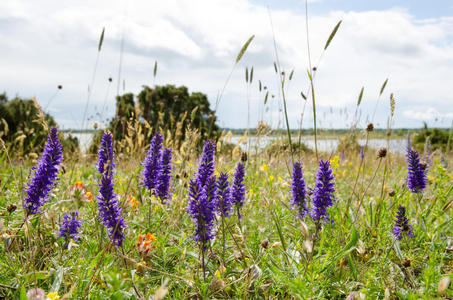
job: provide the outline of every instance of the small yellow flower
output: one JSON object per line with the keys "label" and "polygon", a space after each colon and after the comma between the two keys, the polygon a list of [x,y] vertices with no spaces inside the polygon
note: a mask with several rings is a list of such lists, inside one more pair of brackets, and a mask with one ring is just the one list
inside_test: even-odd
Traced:
{"label": "small yellow flower", "polygon": [[53,300],[60,299],[60,295],[59,297],[58,292],[52,292],[48,294],[47,297]]}
{"label": "small yellow flower", "polygon": [[269,180],[272,182],[274,180],[274,176],[270,175],[269,176]]}
{"label": "small yellow flower", "polygon": [[278,177],[278,181],[281,183],[283,180],[279,175]]}
{"label": "small yellow flower", "polygon": [[334,170],[338,168],[339,166],[340,157],[337,154],[331,161],[331,166],[333,170],[334,168]]}
{"label": "small yellow flower", "polygon": [[269,169],[267,165],[264,163],[264,164],[260,166],[260,170],[261,172],[265,172]]}
{"label": "small yellow flower", "polygon": [[254,193],[253,189],[250,189],[249,192],[249,197],[252,198],[254,194]]}

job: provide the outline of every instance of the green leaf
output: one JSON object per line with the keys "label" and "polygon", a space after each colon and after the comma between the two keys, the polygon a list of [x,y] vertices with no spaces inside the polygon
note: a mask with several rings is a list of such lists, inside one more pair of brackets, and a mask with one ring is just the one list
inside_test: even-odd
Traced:
{"label": "green leaf", "polygon": [[55,278],[50,290],[50,292],[58,292],[59,289],[63,279],[64,269],[62,266],[59,266],[56,272]]}
{"label": "green leaf", "polygon": [[102,44],[103,44],[105,29],[105,27],[104,27],[101,34],[98,46],[98,52],[102,51],[101,50]]}
{"label": "green leaf", "polygon": [[342,22],[342,20],[340,20],[334,28],[329,37],[325,45],[324,50],[326,50],[330,44],[336,33],[340,26]]}
{"label": "green leaf", "polygon": [[264,105],[266,105],[267,101],[268,101],[269,91],[267,91],[265,97],[264,101]]}
{"label": "green leaf", "polygon": [[388,77],[383,84],[380,90],[379,96],[381,96],[387,84],[388,80]]}
{"label": "green leaf", "polygon": [[333,264],[337,263],[338,261],[353,250],[354,250],[359,238],[356,228],[353,228],[352,235],[350,241],[344,246],[342,250],[337,253],[322,270],[321,272],[324,272],[327,268]]}
{"label": "green leaf", "polygon": [[20,300],[28,300],[28,297],[26,295],[25,285],[22,285],[20,292]]}
{"label": "green leaf", "polygon": [[255,36],[256,35],[252,35],[243,46],[237,56],[235,63],[237,63],[239,62],[246,51],[249,45]]}
{"label": "green leaf", "polygon": [[253,66],[252,66],[250,74],[250,85],[252,83],[253,79],[253,74],[254,70]]}
{"label": "green leaf", "polygon": [[362,87],[361,91],[358,98],[357,106],[359,106],[362,100],[364,89],[364,87]]}
{"label": "green leaf", "polygon": [[246,67],[245,74],[246,83],[248,83],[249,76],[248,73],[248,67]]}
{"label": "green leaf", "polygon": [[30,283],[35,281],[36,280],[40,280],[48,278],[50,274],[49,273],[48,271],[40,271],[36,272],[32,272],[25,274],[22,276],[25,281],[25,282]]}
{"label": "green leaf", "polygon": [[157,61],[155,61],[154,69],[153,72],[153,76],[156,77],[157,71]]}

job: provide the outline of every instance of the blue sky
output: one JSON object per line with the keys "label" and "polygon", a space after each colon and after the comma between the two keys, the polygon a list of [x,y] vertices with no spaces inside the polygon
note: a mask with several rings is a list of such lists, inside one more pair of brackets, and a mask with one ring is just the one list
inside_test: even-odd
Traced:
{"label": "blue sky", "polygon": [[[286,85],[290,126],[297,129],[303,114],[303,127],[312,127],[312,109],[310,101],[305,104],[299,93],[308,89],[304,2],[291,0],[272,1],[240,0],[147,1],[106,0],[30,1],[0,1],[0,36],[2,43],[0,50],[0,90],[6,91],[9,96],[35,97],[63,128],[80,128],[89,87],[91,91],[88,126],[113,116],[118,82],[126,88],[119,91],[138,93],[143,85],[154,85],[152,71],[156,60],[159,66],[155,84],[185,85],[192,91],[205,92],[212,104],[230,72],[235,58],[243,43],[254,33],[255,38],[241,61],[236,67],[217,111],[220,126],[236,128],[253,127],[262,119],[273,127],[283,127],[282,100],[273,66],[275,55],[268,11],[269,6],[282,70],[288,73],[294,70],[293,80]],[[450,127],[453,117],[453,3],[449,1],[363,1],[311,0],[309,4],[310,43],[313,62],[318,68],[315,82],[319,127],[345,128],[351,125],[359,92],[363,86],[365,91],[358,113],[360,117],[359,126],[365,126],[375,113],[373,121],[378,127],[385,127],[388,119],[390,93],[395,94],[396,106],[392,127],[421,127],[424,120],[432,127]],[[92,80],[99,35],[103,27],[107,28],[93,86]],[[323,47],[332,29],[340,19],[343,23],[325,54]],[[268,87],[273,96],[264,107],[264,93],[258,91],[258,80]],[[245,84],[244,70],[253,66],[256,78],[250,87]],[[121,78],[118,73],[120,43],[123,36],[125,41]],[[379,90],[386,77],[390,80],[383,95],[379,98]],[[247,122],[247,105],[250,101],[250,121]],[[56,94],[58,84],[64,88]],[[113,77],[113,84],[108,83],[108,77]]]}
{"label": "blue sky", "polygon": [[[453,2],[450,0],[437,0],[433,1],[419,0],[381,0],[377,1],[363,0],[318,0],[314,1],[309,1],[309,12],[316,14],[326,14],[333,10],[350,11],[355,11],[360,12],[374,10],[386,10],[396,8],[401,8],[406,10],[412,15],[417,18],[425,19],[428,18],[434,18],[453,15]],[[260,5],[267,5],[275,9],[287,9],[294,10],[305,13],[305,0],[282,0],[266,1],[254,0],[250,2]]]}

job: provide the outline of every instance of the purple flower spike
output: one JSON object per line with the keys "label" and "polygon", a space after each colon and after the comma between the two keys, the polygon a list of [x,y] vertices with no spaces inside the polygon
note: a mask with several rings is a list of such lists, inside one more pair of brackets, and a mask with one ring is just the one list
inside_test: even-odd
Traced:
{"label": "purple flower spike", "polygon": [[398,207],[398,211],[396,216],[395,223],[393,230],[393,234],[394,234],[397,240],[401,240],[404,233],[406,233],[409,237],[413,238],[414,236],[412,229],[412,225],[409,224],[409,221],[406,215],[406,208],[401,205]]}
{"label": "purple flower spike", "polygon": [[303,218],[307,212],[306,197],[306,189],[305,182],[303,176],[302,167],[300,163],[296,162],[293,167],[292,182],[292,200],[291,205],[292,207],[296,206],[298,210],[298,217]]}
{"label": "purple flower spike", "polygon": [[162,157],[160,163],[160,170],[157,179],[157,185],[156,189],[157,195],[162,201],[163,204],[169,199],[170,181],[172,166],[171,167],[172,152],[171,148],[166,148],[163,150]]}
{"label": "purple flower spike", "polygon": [[[124,236],[123,232],[126,226],[122,214],[122,210],[118,202],[118,198],[114,191],[114,185],[113,174],[114,162],[113,141],[112,134],[107,130],[103,135],[99,152],[99,159],[98,163],[99,169],[104,171],[101,175],[101,179],[99,185],[99,194],[97,198],[98,200],[99,214],[104,225],[110,229],[110,237],[116,246],[121,246]],[[105,153],[109,154],[106,157]]]}
{"label": "purple flower spike", "polygon": [[60,228],[57,235],[65,240],[65,245],[63,246],[66,250],[67,248],[69,243],[69,239],[72,238],[76,243],[79,239],[78,237],[80,226],[81,228],[81,223],[79,220],[79,213],[78,211],[77,211],[67,213],[63,216],[63,220],[59,224]]}
{"label": "purple flower spike", "polygon": [[212,230],[214,226],[215,212],[218,206],[217,199],[217,192],[216,177],[214,173],[215,164],[214,157],[216,147],[214,141],[208,141],[204,143],[204,148],[200,163],[199,168],[196,174],[195,179],[191,179],[189,183],[189,196],[188,211],[191,216],[193,221],[196,225],[196,232],[194,238],[197,241],[201,242],[203,249],[206,249],[208,243],[213,237]]}
{"label": "purple flower spike", "polygon": [[364,158],[364,147],[362,146],[360,150],[360,160],[363,160]]}
{"label": "purple flower spike", "polygon": [[213,176],[208,179],[207,183],[203,188],[192,178],[189,183],[189,198],[188,211],[192,219],[196,226],[196,232],[194,236],[194,240],[199,242],[202,244],[203,250],[207,250],[207,244],[214,236],[213,232],[215,216],[215,212],[217,207],[217,202],[210,200],[210,187],[215,186],[215,177]]}
{"label": "purple flower spike", "polygon": [[232,204],[231,199],[232,201],[231,196],[228,178],[228,174],[226,172],[224,173],[220,173],[219,177],[217,181],[218,199],[218,211],[220,211],[223,216],[229,217]]}
{"label": "purple flower spike", "polygon": [[37,166],[33,167],[33,173],[31,177],[31,182],[27,183],[26,196],[24,200],[24,208],[27,215],[38,213],[40,208],[42,207],[47,199],[48,195],[54,184],[59,172],[59,168],[63,158],[62,145],[58,139],[58,131],[56,127],[52,127],[49,132],[47,141],[41,158]]}
{"label": "purple flower spike", "polygon": [[205,185],[207,180],[214,175],[214,169],[215,167],[214,158],[216,147],[215,142],[213,141],[209,141],[205,142],[201,159],[197,175],[196,176],[197,181],[203,186]]}
{"label": "purple flower spike", "polygon": [[313,208],[311,214],[314,221],[319,222],[323,219],[327,221],[329,220],[327,211],[327,208],[333,205],[334,195],[335,190],[334,185],[334,178],[330,164],[329,160],[325,161],[321,160],[319,162],[319,169],[316,177],[316,181],[314,190],[313,195]]}
{"label": "purple flower spike", "polygon": [[407,152],[406,158],[408,165],[408,172],[407,183],[408,187],[412,193],[421,193],[426,186],[427,181],[426,174],[426,164],[420,162],[419,155],[417,151],[412,149],[408,147]]}
{"label": "purple flower spike", "polygon": [[244,181],[245,173],[245,168],[243,163],[240,161],[237,165],[234,175],[233,183],[231,191],[232,203],[236,206],[238,213],[238,218],[241,218],[242,216],[239,211],[239,208],[243,206],[245,197],[245,187],[243,181]]}
{"label": "purple flower spike", "polygon": [[144,162],[143,163],[144,167],[142,175],[142,181],[144,186],[150,191],[154,193],[154,191],[157,187],[158,182],[158,177],[161,167],[160,165],[161,161],[162,151],[163,135],[156,132],[155,136],[151,139],[151,144]]}

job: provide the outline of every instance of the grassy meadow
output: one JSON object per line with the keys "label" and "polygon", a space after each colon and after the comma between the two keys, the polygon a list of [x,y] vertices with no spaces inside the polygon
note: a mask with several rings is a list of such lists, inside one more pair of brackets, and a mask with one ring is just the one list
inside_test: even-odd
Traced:
{"label": "grassy meadow", "polygon": [[[446,167],[439,152],[430,156],[427,187],[422,193],[412,194],[406,187],[407,168],[404,158],[389,151],[385,157],[379,158],[373,149],[367,149],[362,160],[359,153],[351,150],[344,153],[319,153],[319,158],[330,159],[335,178],[335,204],[328,209],[331,222],[322,222],[319,231],[309,215],[300,220],[290,203],[292,158],[289,152],[249,154],[245,163],[245,203],[241,210],[240,223],[235,212],[225,222],[225,252],[222,248],[222,231],[217,214],[214,238],[206,252],[206,281],[203,280],[199,245],[193,240],[194,226],[188,213],[188,182],[198,168],[199,155],[194,146],[186,143],[179,149],[173,149],[171,197],[167,204],[162,204],[141,185],[142,164],[147,149],[141,149],[132,155],[116,154],[115,191],[119,196],[126,224],[124,241],[121,247],[113,246],[98,218],[99,175],[96,169],[96,156],[77,158],[66,152],[57,182],[40,213],[30,216],[24,224],[24,186],[36,161],[13,157],[5,151],[1,156],[0,228],[1,232],[0,263],[0,296],[12,299],[26,299],[26,292],[35,286],[43,289],[49,298],[134,299],[146,298],[237,299],[320,299],[339,298],[358,299],[395,298],[408,299],[452,297],[452,289],[444,286],[452,272],[452,221],[453,173],[451,167]],[[63,213],[79,209],[82,224],[79,241],[70,243],[67,249],[63,248],[64,241],[56,235]],[[215,172],[228,172],[231,179],[236,164],[241,158],[241,150],[225,150],[221,140],[217,145]],[[413,225],[414,239],[407,236],[397,242],[392,232],[398,205],[406,205],[409,222]],[[313,188],[318,167],[315,153],[294,153],[293,161],[301,161],[307,187]],[[147,241],[148,252],[142,252],[143,241]]]}

